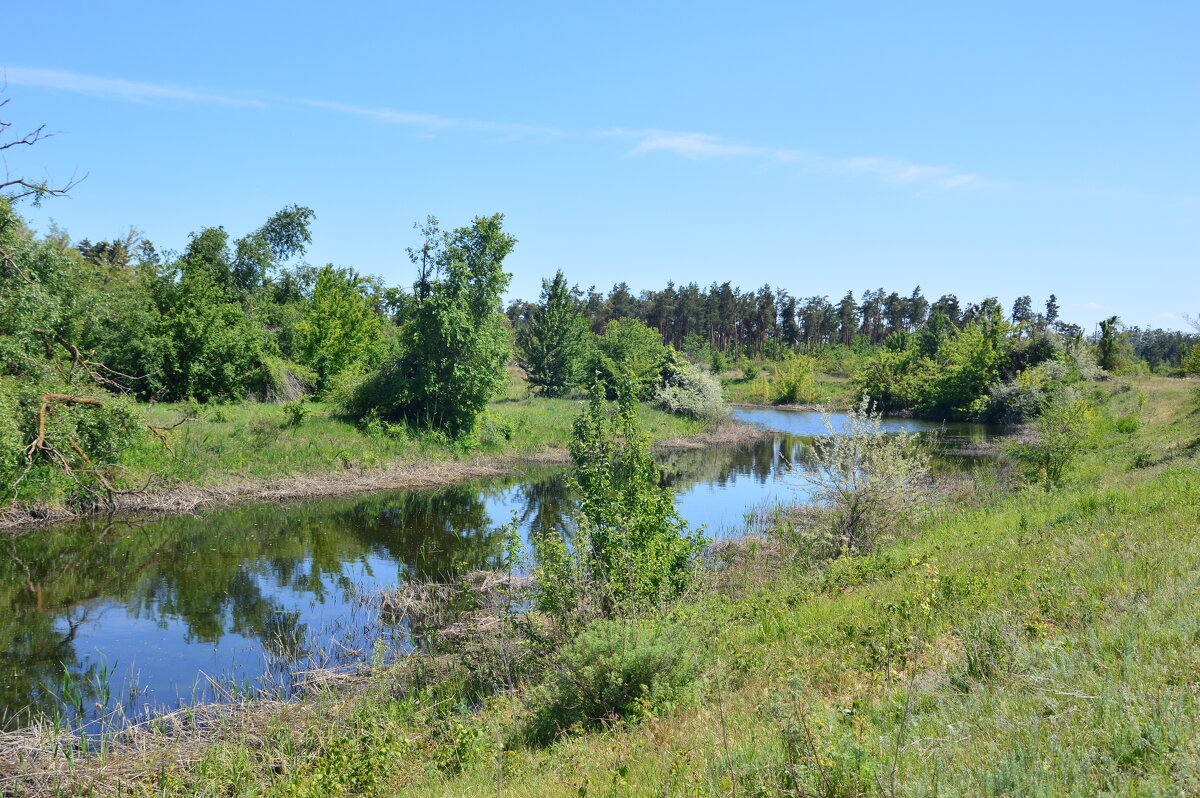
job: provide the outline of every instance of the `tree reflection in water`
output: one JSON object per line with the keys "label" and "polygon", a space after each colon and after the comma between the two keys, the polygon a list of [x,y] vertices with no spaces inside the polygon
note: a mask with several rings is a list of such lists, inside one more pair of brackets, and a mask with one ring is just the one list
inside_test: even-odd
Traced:
{"label": "tree reflection in water", "polygon": [[[501,555],[498,528],[515,512],[524,533],[570,532],[575,503],[563,468],[537,468],[516,478],[461,485],[435,491],[404,491],[286,505],[242,505],[193,516],[136,521],[86,521],[35,530],[0,545],[0,727],[16,725],[15,713],[27,708],[54,712],[65,671],[90,708],[106,694],[99,673],[119,662],[109,684],[114,702],[136,673],[149,692],[143,700],[164,703],[179,695],[189,696],[198,673],[230,669],[257,676],[269,666],[285,669],[313,660],[320,648],[364,619],[358,593],[412,579],[447,579],[466,570],[496,566]],[[766,489],[787,492],[781,478],[809,457],[811,437],[784,435],[750,446],[674,452],[662,458],[664,481],[681,495],[681,511],[692,525],[715,527],[710,508],[735,505],[738,515]],[[710,504],[688,503],[687,492],[704,487]],[[970,444],[982,433],[959,429],[954,433]]]}

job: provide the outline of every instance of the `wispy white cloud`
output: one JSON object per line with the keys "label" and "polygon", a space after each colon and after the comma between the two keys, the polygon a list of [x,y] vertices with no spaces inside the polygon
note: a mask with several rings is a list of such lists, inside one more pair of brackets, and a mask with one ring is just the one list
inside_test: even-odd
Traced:
{"label": "wispy white cloud", "polygon": [[63,90],[102,98],[144,103],[160,100],[168,100],[214,104],[264,107],[265,103],[258,100],[213,94],[180,87],[93,76],[64,71],[17,67],[8,67],[3,70],[3,77],[9,84]]}
{"label": "wispy white cloud", "polygon": [[[245,106],[298,105],[407,127],[427,133],[458,130],[510,138],[559,138],[569,133],[554,127],[480,120],[315,99],[295,98],[246,98],[211,93],[180,87],[93,76],[66,71],[8,66],[4,71],[7,81],[14,85],[41,87],[130,102],[172,101]],[[630,155],[665,153],[692,160],[735,158],[796,167],[808,173],[868,177],[892,183],[936,186],[945,189],[999,185],[974,173],[963,172],[945,166],[919,164],[895,157],[833,157],[795,148],[769,147],[732,141],[710,134],[653,129],[633,130],[604,130],[600,135],[628,139],[634,143]]]}
{"label": "wispy white cloud", "polygon": [[1169,319],[1176,319],[1180,318],[1177,314],[1170,312],[1163,312],[1158,314],[1158,318]]}
{"label": "wispy white cloud", "polygon": [[962,172],[943,166],[917,164],[903,159],[890,157],[832,157],[800,149],[767,147],[730,141],[710,134],[653,129],[641,130],[614,129],[604,134],[634,141],[630,155],[664,152],[688,159],[743,158],[781,164],[794,164],[807,171],[830,174],[874,177],[888,182],[932,184],[943,188],[978,187],[995,184],[977,174]]}
{"label": "wispy white cloud", "polygon": [[857,157],[837,160],[833,162],[836,166],[842,166],[850,173],[876,176],[889,182],[912,183],[932,183],[943,188],[982,187],[986,181],[979,174],[960,172],[944,166],[915,164],[902,159],[885,157]]}
{"label": "wispy white cloud", "polygon": [[636,142],[631,154],[639,154],[653,152],[665,152],[691,159],[706,159],[720,157],[749,157],[773,160],[791,160],[796,152],[731,143],[717,136],[699,133],[687,133],[653,129],[647,130],[616,130],[606,131],[605,135],[631,139]]}
{"label": "wispy white cloud", "polygon": [[341,113],[367,117],[381,122],[425,129],[429,131],[459,129],[515,137],[557,137],[563,135],[563,131],[557,128],[449,117],[426,113],[401,111],[385,108],[369,107],[323,100],[300,99],[284,101]]}

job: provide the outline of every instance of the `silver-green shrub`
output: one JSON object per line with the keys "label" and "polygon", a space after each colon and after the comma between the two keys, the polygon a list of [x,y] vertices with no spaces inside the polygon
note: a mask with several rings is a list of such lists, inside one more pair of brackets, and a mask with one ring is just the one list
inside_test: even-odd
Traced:
{"label": "silver-green shrub", "polygon": [[813,490],[813,499],[829,511],[833,533],[842,553],[869,551],[881,535],[890,532],[909,510],[920,503],[929,466],[928,453],[916,434],[906,432],[890,433],[883,431],[881,414],[872,411],[869,397],[864,396],[859,405],[847,413],[845,423],[837,428],[828,412],[822,414],[828,436],[814,439],[812,460],[802,478]]}
{"label": "silver-green shrub", "polygon": [[654,399],[657,406],[671,413],[708,421],[716,421],[726,417],[727,410],[717,378],[700,367],[685,361],[679,365],[675,371],[656,391]]}

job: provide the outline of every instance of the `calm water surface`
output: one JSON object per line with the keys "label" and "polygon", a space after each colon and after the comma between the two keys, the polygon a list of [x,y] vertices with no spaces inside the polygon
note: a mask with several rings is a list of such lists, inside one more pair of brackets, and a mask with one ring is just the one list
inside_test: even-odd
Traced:
{"label": "calm water surface", "polygon": [[[470,483],[435,491],[401,491],[290,504],[243,504],[194,517],[78,522],[41,530],[0,544],[0,726],[20,725],[23,710],[34,707],[70,718],[93,718],[120,703],[129,716],[219,697],[224,690],[266,686],[286,692],[293,673],[367,655],[372,642],[382,638],[393,651],[405,648],[403,629],[385,627],[365,596],[414,577],[440,577],[496,563],[501,550],[496,528],[516,516],[523,531],[568,526],[573,506],[561,468],[531,470],[515,478]],[[660,459],[683,518],[715,535],[736,529],[748,507],[804,497],[803,470],[812,437],[826,433],[817,413],[766,409],[736,409],[738,419],[781,431],[770,439],[752,445],[680,452]],[[888,419],[888,429],[938,433],[945,468],[993,434],[983,426]]]}

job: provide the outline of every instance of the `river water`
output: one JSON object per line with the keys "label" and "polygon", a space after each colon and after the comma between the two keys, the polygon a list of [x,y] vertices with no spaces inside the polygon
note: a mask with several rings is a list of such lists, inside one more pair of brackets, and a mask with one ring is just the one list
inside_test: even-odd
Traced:
{"label": "river water", "polygon": [[[573,505],[562,467],[542,467],[512,477],[463,484],[435,491],[397,491],[285,504],[240,504],[199,515],[138,520],[92,520],[63,524],[0,543],[0,728],[22,725],[33,708],[72,721],[107,715],[119,704],[130,718],[243,690],[288,688],[291,673],[369,655],[376,639],[392,650],[404,645],[401,630],[384,625],[367,596],[408,579],[447,576],[497,563],[502,543],[496,529],[515,517],[526,537],[533,530],[569,526]],[[768,439],[748,445],[678,452],[659,458],[683,519],[715,536],[737,530],[746,510],[770,502],[803,500],[806,489],[802,476],[812,437],[827,434],[819,413],[741,407],[733,412],[739,420],[780,431]],[[886,429],[937,433],[940,466],[951,468],[995,433],[979,425],[886,419]]]}

